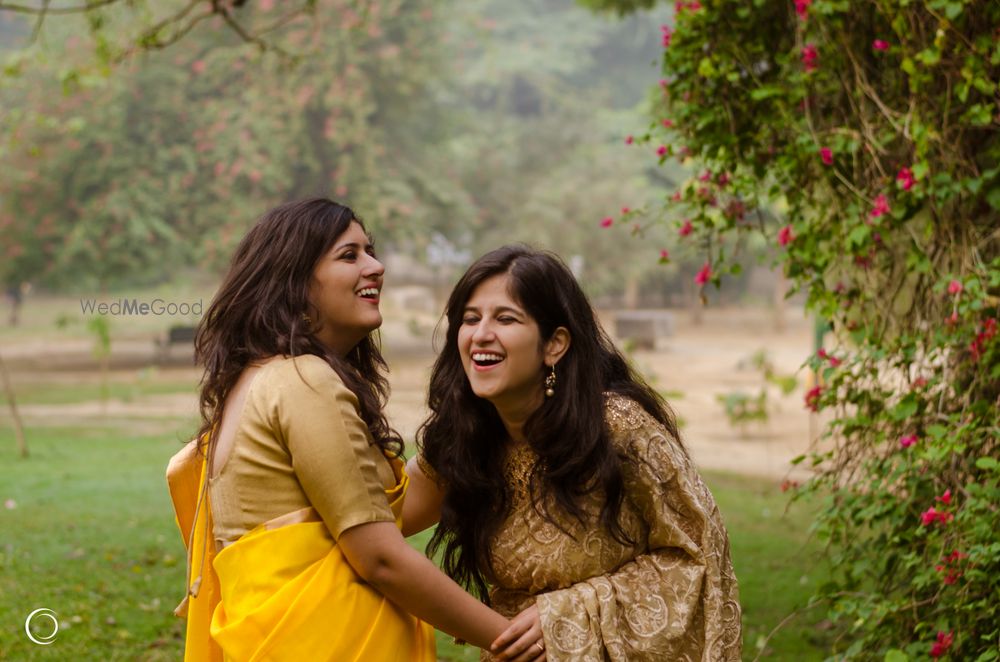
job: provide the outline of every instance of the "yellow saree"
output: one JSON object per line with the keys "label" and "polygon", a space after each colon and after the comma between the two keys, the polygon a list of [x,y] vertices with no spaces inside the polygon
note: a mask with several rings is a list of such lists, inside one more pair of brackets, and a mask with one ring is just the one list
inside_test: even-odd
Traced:
{"label": "yellow saree", "polygon": [[[189,596],[177,611],[187,612],[185,661],[321,660],[391,662],[433,662],[436,658],[433,629],[404,611],[362,581],[348,563],[317,513],[310,508],[260,525],[217,553],[204,537],[212,530],[206,489],[203,493],[204,460],[191,443],[173,458],[168,469],[168,482],[179,525],[189,551]],[[409,481],[398,458],[392,462],[400,480],[385,494],[400,526],[402,507]],[[206,502],[198,506],[199,493]]]}

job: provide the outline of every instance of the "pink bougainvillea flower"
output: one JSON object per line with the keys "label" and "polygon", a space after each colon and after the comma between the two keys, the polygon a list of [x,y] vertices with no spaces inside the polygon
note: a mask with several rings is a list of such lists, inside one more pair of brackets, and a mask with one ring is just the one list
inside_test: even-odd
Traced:
{"label": "pink bougainvillea flower", "polygon": [[698,177],[699,181],[706,182],[710,182],[713,178],[712,174],[710,170],[706,170]]}
{"label": "pink bougainvillea flower", "polygon": [[207,65],[204,60],[199,59],[192,62],[191,67],[192,72],[196,74],[202,74],[206,69]]}
{"label": "pink bougainvillea flower", "polygon": [[728,172],[723,172],[718,175],[716,179],[717,184],[721,187],[726,187],[730,180],[730,176]]}
{"label": "pink bougainvillea flower", "polygon": [[660,87],[664,89],[666,91],[669,85],[669,81],[666,79],[660,79],[659,83]]}
{"label": "pink bougainvillea flower", "polygon": [[780,488],[782,492],[786,492],[791,489],[795,489],[799,487],[799,482],[794,480],[786,479],[781,482]]}
{"label": "pink bougainvillea flower", "polygon": [[804,68],[807,73],[814,71],[818,68],[819,53],[817,48],[813,43],[808,43],[801,49],[801,57]]}
{"label": "pink bougainvillea flower", "polygon": [[693,0],[686,5],[689,11],[695,12],[699,11],[702,7],[701,3],[697,0]]}
{"label": "pink bougainvillea flower", "polygon": [[795,6],[795,10],[797,14],[799,19],[804,21],[808,19],[808,13],[809,7],[812,3],[812,0],[795,0],[794,4]]}
{"label": "pink bougainvillea flower", "polygon": [[672,128],[674,125],[673,121],[669,119],[663,119],[661,123],[665,128]]}
{"label": "pink bougainvillea flower", "polygon": [[823,387],[818,385],[808,390],[804,398],[805,404],[807,408],[814,412],[819,411],[819,401],[822,394]]}
{"label": "pink bougainvillea flower", "polygon": [[820,358],[828,361],[831,367],[839,367],[842,363],[842,361],[834,356],[826,352],[825,348],[820,348],[817,353],[817,356]]}
{"label": "pink bougainvillea flower", "polygon": [[946,653],[953,643],[953,632],[949,631],[946,633],[942,631],[938,631],[936,641],[932,646],[930,653],[931,657],[936,659],[941,657]]}
{"label": "pink bougainvillea flower", "polygon": [[896,180],[904,191],[909,191],[915,185],[915,180],[911,168],[905,167],[900,169],[897,175]]}
{"label": "pink bougainvillea flower", "polygon": [[953,310],[953,313],[945,320],[947,325],[954,325],[958,323],[959,319],[958,312]]}
{"label": "pink bougainvillea flower", "polygon": [[659,255],[659,262],[664,263],[668,262],[670,258],[669,251],[666,249],[661,249]]}
{"label": "pink bougainvillea flower", "polygon": [[821,147],[819,151],[823,164],[828,166],[833,165],[833,154],[832,150],[828,147]]}
{"label": "pink bougainvillea flower", "polygon": [[680,190],[676,190],[671,196],[671,201],[677,202],[681,200],[682,196]]}
{"label": "pink bougainvillea flower", "polygon": [[625,215],[629,214],[631,210],[628,206],[623,206],[621,209],[621,215]]}
{"label": "pink bougainvillea flower", "polygon": [[928,509],[921,514],[921,522],[923,526],[928,526],[934,523],[938,518],[940,514],[933,506]]}
{"label": "pink bougainvillea flower", "polygon": [[935,500],[948,506],[951,502],[951,492],[949,487],[941,496],[935,497]]}
{"label": "pink bougainvillea flower", "polygon": [[711,266],[709,262],[705,262],[701,269],[694,278],[694,282],[699,285],[705,285],[712,278]]}
{"label": "pink bougainvillea flower", "polygon": [[952,295],[956,295],[961,293],[964,288],[962,283],[958,280],[952,279],[948,286],[948,293]]}
{"label": "pink bougainvillea flower", "polygon": [[879,194],[875,199],[873,207],[869,214],[870,218],[878,218],[886,214],[890,213],[891,210],[886,197],[884,194]]}
{"label": "pink bougainvillea flower", "polygon": [[689,235],[693,230],[693,225],[690,219],[685,219],[682,225],[679,230],[679,235],[683,237]]}
{"label": "pink bougainvillea flower", "polygon": [[918,442],[918,437],[913,434],[909,435],[905,435],[899,439],[899,444],[903,449],[908,448],[912,446]]}
{"label": "pink bougainvillea flower", "polygon": [[882,51],[887,51],[889,48],[889,44],[885,41],[880,39],[875,39],[872,43],[873,50]]}
{"label": "pink bougainvillea flower", "polygon": [[632,145],[634,142],[634,136],[630,134],[625,137],[624,141],[626,145]]}
{"label": "pink bougainvillea flower", "polygon": [[778,242],[781,247],[785,247],[794,240],[795,237],[791,225],[786,225],[778,232]]}
{"label": "pink bougainvillea flower", "polygon": [[666,48],[670,47],[673,31],[669,26],[665,25],[661,25],[662,40],[661,41],[663,47]]}
{"label": "pink bougainvillea flower", "polygon": [[600,224],[602,228],[607,228],[612,226],[614,221],[613,220],[610,216],[606,217],[601,220]]}
{"label": "pink bougainvillea flower", "polygon": [[668,150],[667,146],[663,145],[661,145],[657,148],[656,153],[659,157],[663,157],[667,154]]}

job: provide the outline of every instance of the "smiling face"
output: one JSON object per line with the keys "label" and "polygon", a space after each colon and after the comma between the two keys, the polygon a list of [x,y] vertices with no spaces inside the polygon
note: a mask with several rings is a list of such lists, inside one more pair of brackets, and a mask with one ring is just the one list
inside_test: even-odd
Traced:
{"label": "smiling face", "polygon": [[317,339],[342,357],[351,351],[366,335],[380,326],[383,320],[378,306],[385,267],[376,259],[374,249],[367,235],[358,223],[352,222],[327,253],[322,256],[314,269],[308,299],[318,318],[313,320]]}
{"label": "smiling face", "polygon": [[462,321],[458,334],[458,347],[464,369],[472,389],[477,396],[490,401],[500,410],[532,411],[543,402],[543,382],[546,369],[546,349],[543,345],[538,325],[508,293],[509,276],[502,274],[484,280],[472,293],[463,310]]}

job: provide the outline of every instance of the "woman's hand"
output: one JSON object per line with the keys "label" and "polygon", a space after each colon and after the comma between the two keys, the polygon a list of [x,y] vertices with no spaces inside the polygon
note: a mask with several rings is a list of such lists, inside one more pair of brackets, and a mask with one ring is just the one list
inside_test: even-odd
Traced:
{"label": "woman's hand", "polygon": [[509,662],[543,662],[546,658],[544,647],[544,642],[537,605],[533,604],[512,619],[510,626],[491,644],[490,652],[498,659]]}

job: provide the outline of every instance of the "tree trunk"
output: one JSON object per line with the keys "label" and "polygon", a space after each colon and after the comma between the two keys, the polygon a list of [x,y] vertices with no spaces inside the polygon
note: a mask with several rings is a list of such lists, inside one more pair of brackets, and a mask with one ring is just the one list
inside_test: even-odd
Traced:
{"label": "tree trunk", "polygon": [[0,354],[0,378],[2,378],[4,391],[9,405],[14,424],[15,436],[20,454],[22,458],[27,458],[29,454],[23,427],[21,419],[17,408],[15,396],[4,361]]}

